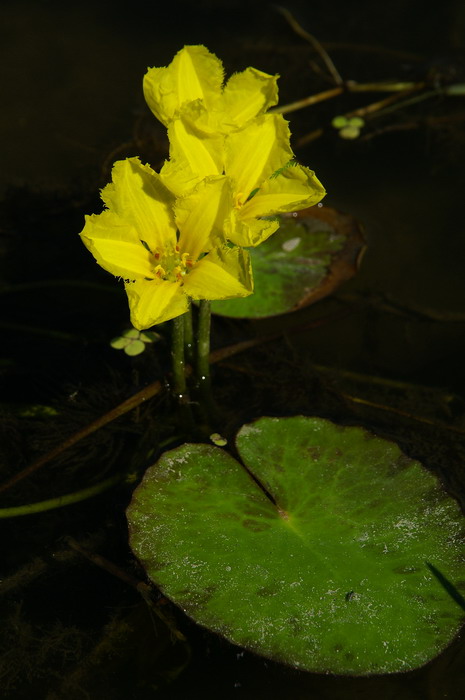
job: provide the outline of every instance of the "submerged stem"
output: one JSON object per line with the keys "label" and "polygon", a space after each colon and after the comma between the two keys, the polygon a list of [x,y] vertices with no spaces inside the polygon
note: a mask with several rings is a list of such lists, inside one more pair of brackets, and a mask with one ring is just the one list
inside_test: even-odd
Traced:
{"label": "submerged stem", "polygon": [[119,473],[85,489],[39,502],[4,508],[0,508],[0,519],[16,517],[49,511],[83,501],[100,494],[121,482],[125,475]]}
{"label": "submerged stem", "polygon": [[179,316],[173,319],[172,324],[171,356],[172,360],[173,388],[174,393],[181,399],[186,393],[186,379],[185,368],[184,345],[184,316]]}
{"label": "submerged stem", "polygon": [[201,300],[199,304],[199,311],[197,335],[197,379],[200,385],[205,385],[209,383],[210,377],[210,365],[209,361],[210,343],[211,302],[206,300]]}
{"label": "submerged stem", "polygon": [[194,337],[193,330],[192,307],[190,303],[189,310],[183,315],[184,327],[184,338],[185,356],[186,362],[192,365],[194,361]]}

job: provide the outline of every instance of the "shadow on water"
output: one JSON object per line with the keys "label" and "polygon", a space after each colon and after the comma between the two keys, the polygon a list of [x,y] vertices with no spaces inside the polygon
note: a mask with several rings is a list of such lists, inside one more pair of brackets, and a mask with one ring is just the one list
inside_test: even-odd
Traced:
{"label": "shadow on water", "polygon": [[430,562],[426,561],[426,565],[433,574],[444,589],[453,600],[465,611],[465,599],[460,593],[451,581],[439,570],[433,565]]}

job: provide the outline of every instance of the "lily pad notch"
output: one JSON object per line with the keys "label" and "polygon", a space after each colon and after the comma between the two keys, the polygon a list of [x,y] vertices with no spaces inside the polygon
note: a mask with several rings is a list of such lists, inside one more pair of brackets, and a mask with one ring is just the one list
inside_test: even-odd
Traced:
{"label": "lily pad notch", "polygon": [[246,468],[225,451],[212,445],[188,444],[166,453],[148,471],[134,494],[128,513],[131,546],[153,582],[175,603],[201,625],[258,654],[306,671],[363,676],[412,670],[428,662],[450,644],[462,625],[464,613],[456,598],[465,595],[464,519],[455,500],[448,496],[437,478],[420,464],[404,455],[396,444],[377,437],[361,428],[339,426],[320,418],[298,416],[290,418],[262,418],[241,428],[236,439],[237,450]]}

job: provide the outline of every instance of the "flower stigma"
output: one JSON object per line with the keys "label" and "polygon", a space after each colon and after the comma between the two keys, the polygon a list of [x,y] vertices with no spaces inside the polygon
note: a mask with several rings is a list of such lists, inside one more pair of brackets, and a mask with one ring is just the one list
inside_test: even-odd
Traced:
{"label": "flower stigma", "polygon": [[151,256],[152,270],[154,278],[145,278],[148,280],[156,278],[164,281],[175,282],[183,284],[183,279],[188,272],[193,267],[194,263],[190,258],[190,253],[181,253],[178,245],[165,247],[161,253],[158,249],[155,253],[149,249],[145,241],[141,241],[142,245],[147,249]]}
{"label": "flower stigma", "polygon": [[236,209],[240,209],[243,205],[246,200],[245,196],[243,192],[239,192],[235,194],[234,201],[234,208]]}

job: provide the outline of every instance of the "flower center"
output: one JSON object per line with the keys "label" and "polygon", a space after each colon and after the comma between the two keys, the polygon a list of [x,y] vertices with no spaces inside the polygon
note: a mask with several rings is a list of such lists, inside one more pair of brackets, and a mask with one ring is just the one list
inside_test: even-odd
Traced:
{"label": "flower center", "polygon": [[166,248],[161,250],[151,251],[151,261],[153,276],[165,281],[183,283],[183,278],[194,264],[190,257],[189,253],[181,253],[177,244],[175,247]]}

